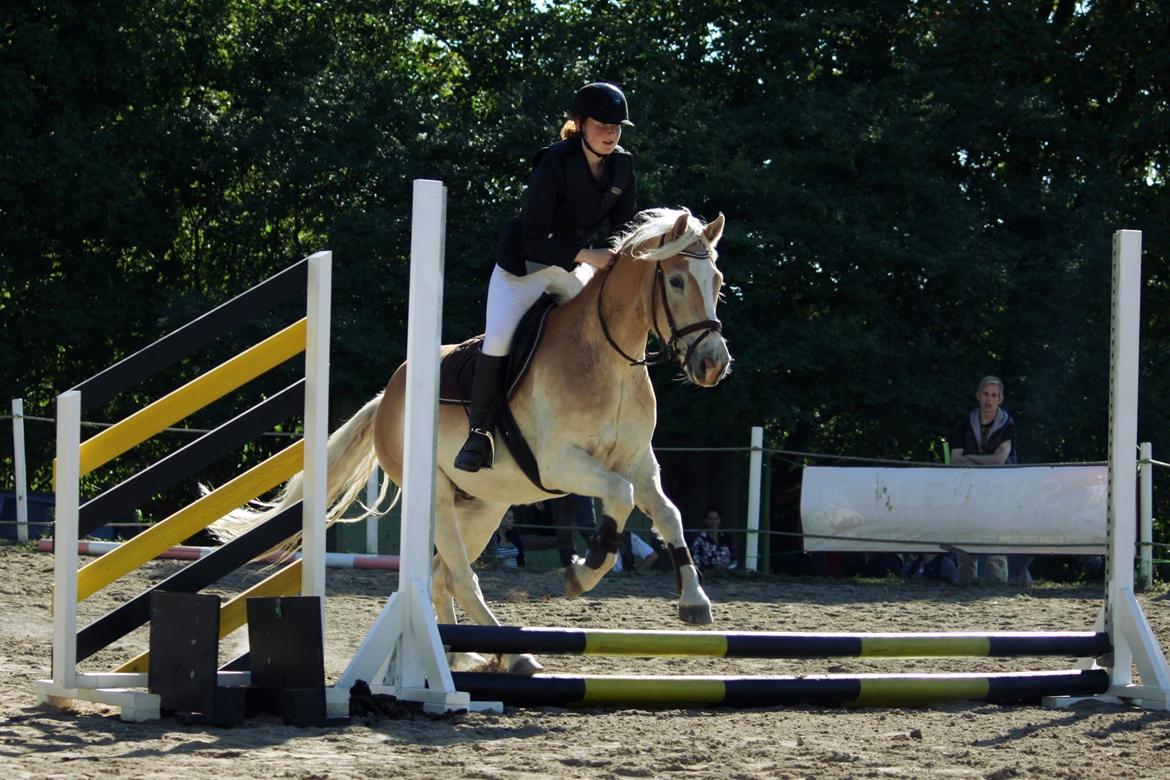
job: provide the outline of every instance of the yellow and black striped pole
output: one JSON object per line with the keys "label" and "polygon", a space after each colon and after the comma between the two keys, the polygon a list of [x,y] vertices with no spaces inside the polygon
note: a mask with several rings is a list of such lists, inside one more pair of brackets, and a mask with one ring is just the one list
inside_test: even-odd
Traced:
{"label": "yellow and black striped pole", "polygon": [[971,700],[1006,704],[1036,702],[1046,696],[1102,694],[1109,686],[1108,672],[1102,669],[994,674],[909,674],[844,676],[772,677],[658,676],[605,676],[519,675],[480,673],[453,673],[456,689],[469,693],[472,701],[498,701],[514,706],[606,706],[671,708],[701,706],[718,706],[740,708],[794,705],[847,706],[927,706],[949,701]]}
{"label": "yellow and black striped pole", "polygon": [[442,642],[451,652],[568,654],[610,656],[785,658],[874,657],[897,658],[989,657],[1040,657],[1097,658],[1111,651],[1108,634],[1091,632],[976,632],[886,633],[715,632],[508,627],[504,626],[444,625],[439,627]]}

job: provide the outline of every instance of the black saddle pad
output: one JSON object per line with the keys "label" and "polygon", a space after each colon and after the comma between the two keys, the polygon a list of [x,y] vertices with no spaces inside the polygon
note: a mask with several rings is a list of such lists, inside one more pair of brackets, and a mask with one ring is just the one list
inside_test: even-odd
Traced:
{"label": "black saddle pad", "polygon": [[[506,400],[511,399],[525,374],[540,344],[548,315],[557,304],[556,296],[545,294],[528,311],[521,320],[513,339],[505,376]],[[484,337],[479,335],[460,344],[442,360],[440,367],[439,397],[440,403],[455,404],[469,404],[476,359],[482,348]]]}
{"label": "black saddle pad", "polygon": [[[538,488],[552,494],[561,494],[562,491],[546,488],[541,481],[539,466],[515,419],[511,413],[508,402],[515,392],[540,344],[548,315],[557,304],[555,296],[546,293],[529,310],[522,319],[514,337],[505,376],[506,391],[497,423],[497,431],[520,468]],[[469,405],[476,361],[484,342],[481,335],[462,343],[442,360],[440,367],[440,403]]]}

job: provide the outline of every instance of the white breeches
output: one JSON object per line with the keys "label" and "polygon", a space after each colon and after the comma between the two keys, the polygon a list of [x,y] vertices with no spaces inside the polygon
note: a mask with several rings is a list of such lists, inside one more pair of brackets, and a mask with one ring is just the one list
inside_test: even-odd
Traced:
{"label": "white breeches", "polygon": [[489,284],[483,353],[492,356],[503,356],[509,354],[513,337],[521,319],[531,306],[546,292],[556,295],[562,303],[572,298],[581,290],[593,271],[592,267],[581,265],[571,273],[557,266],[547,266],[529,263],[526,276],[517,276],[495,265]]}

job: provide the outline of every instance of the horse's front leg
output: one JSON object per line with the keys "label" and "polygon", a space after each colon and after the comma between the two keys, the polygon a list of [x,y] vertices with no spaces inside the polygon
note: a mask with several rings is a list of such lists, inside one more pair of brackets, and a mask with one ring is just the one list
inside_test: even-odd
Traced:
{"label": "horse's front leg", "polygon": [[699,575],[684,537],[681,514],[677,508],[662,491],[659,466],[652,451],[648,448],[631,472],[635,495],[635,503],[651,519],[654,531],[665,541],[676,575],[676,586],[680,595],[679,616],[682,621],[696,625],[706,625],[712,623],[711,602],[701,587]]}
{"label": "horse's front leg", "polygon": [[568,448],[550,463],[549,473],[561,475],[555,488],[580,495],[598,497],[602,503],[602,517],[585,559],[575,558],[565,569],[566,593],[571,596],[577,596],[592,589],[615,564],[621,532],[634,506],[634,487],[628,479],[604,467],[588,454],[577,448]]}
{"label": "horse's front leg", "polygon": [[[431,588],[432,602],[438,624],[456,624],[458,621],[456,617],[451,580],[446,564],[436,555],[433,561]],[[447,653],[448,665],[452,671],[482,671],[488,667],[489,661],[482,655],[475,652]]]}

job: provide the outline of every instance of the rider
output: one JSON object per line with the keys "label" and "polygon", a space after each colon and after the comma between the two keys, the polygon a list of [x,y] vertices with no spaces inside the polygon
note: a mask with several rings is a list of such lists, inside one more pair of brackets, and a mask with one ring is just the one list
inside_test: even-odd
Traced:
{"label": "rider", "polygon": [[617,256],[611,248],[592,248],[606,220],[612,233],[635,216],[635,180],[631,155],[619,145],[623,125],[631,126],[625,95],[616,85],[598,81],[582,87],[574,96],[560,135],[562,140],[537,152],[519,213],[502,228],[497,247],[497,260],[489,283],[484,343],[476,362],[469,415],[471,432],[453,465],[470,473],[494,465],[494,429],[501,402],[503,375],[513,335],[524,313],[564,274],[581,262],[599,269],[609,268]]}

